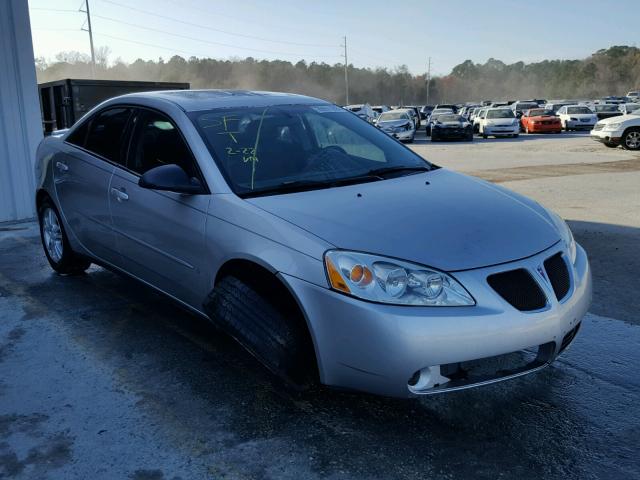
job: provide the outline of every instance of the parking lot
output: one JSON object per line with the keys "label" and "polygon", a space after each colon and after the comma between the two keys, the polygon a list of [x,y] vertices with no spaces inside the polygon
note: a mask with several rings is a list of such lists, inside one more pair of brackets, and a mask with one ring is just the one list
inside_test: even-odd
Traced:
{"label": "parking lot", "polygon": [[485,178],[533,198],[567,218],[576,238],[589,253],[594,275],[594,303],[574,344],[550,369],[520,379],[483,388],[412,400],[399,400],[321,389],[301,394],[286,393],[251,356],[223,334],[136,282],[94,266],[87,275],[67,278],[54,275],[42,253],[36,223],[0,224],[0,478],[75,479],[131,479],[135,480],[285,478],[295,479],[494,478],[640,478],[640,377],[637,373],[640,358],[640,155],[619,149],[608,149],[588,138],[588,134],[526,135],[510,139],[477,139],[472,142],[430,143],[422,131],[411,148],[439,165]]}

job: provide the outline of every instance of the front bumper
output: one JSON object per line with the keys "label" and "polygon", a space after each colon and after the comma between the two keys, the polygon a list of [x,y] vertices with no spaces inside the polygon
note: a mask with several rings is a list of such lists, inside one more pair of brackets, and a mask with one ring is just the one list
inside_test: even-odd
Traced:
{"label": "front bumper", "polygon": [[466,139],[470,135],[472,135],[472,130],[463,128],[432,128],[431,135],[443,139]]}
{"label": "front bumper", "polygon": [[[474,297],[477,304],[471,307],[412,307],[377,304],[356,299],[287,275],[283,275],[304,311],[313,337],[321,380],[324,384],[389,396],[404,397],[460,389],[506,379],[535,371],[551,363],[561,351],[563,339],[576,328],[587,311],[591,301],[591,274],[586,252],[578,245],[575,265],[570,266],[571,286],[569,294],[560,302],[556,301],[552,288],[537,276],[536,269],[548,258],[562,250],[559,243],[545,251],[526,259],[502,265],[452,273]],[[441,369],[456,363],[478,360],[546,345],[541,361],[522,370],[505,375],[497,374],[478,382],[462,384],[441,374]],[[539,311],[529,312],[518,311],[499,296],[487,283],[487,275],[517,268],[526,268],[535,276],[548,299],[548,306]],[[418,373],[426,369],[434,373],[430,384],[409,385]]]}
{"label": "front bumper", "polygon": [[560,122],[548,124],[537,123],[533,124],[529,124],[529,131],[535,133],[553,133],[562,131],[562,127]]}
{"label": "front bumper", "polygon": [[623,130],[618,130],[614,131],[610,130],[591,130],[590,135],[591,138],[602,143],[606,143],[616,145],[620,145],[621,141]]}
{"label": "front bumper", "polygon": [[483,134],[493,136],[512,135],[520,133],[520,125],[514,125],[512,126],[485,126],[483,129]]}
{"label": "front bumper", "polygon": [[590,130],[594,128],[595,124],[594,122],[588,122],[576,121],[566,120],[565,123],[566,127],[568,128],[577,130],[588,129]]}
{"label": "front bumper", "polygon": [[415,130],[398,130],[396,131],[388,129],[381,129],[386,133],[391,136],[401,141],[407,141],[413,139],[415,135]]}

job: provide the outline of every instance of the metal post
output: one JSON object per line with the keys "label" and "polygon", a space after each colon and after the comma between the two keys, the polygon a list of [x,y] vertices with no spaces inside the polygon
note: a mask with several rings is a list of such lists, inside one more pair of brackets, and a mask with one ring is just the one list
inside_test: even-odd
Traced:
{"label": "metal post", "polygon": [[344,65],[345,84],[346,94],[346,101],[345,105],[349,105],[349,89],[348,72],[348,68],[347,45],[347,38],[348,37],[344,36],[344,45],[343,43],[344,51],[344,60],[345,58]]}
{"label": "metal post", "polygon": [[93,39],[90,13],[89,0],[85,0],[86,10],[79,10],[86,13],[87,19],[87,31],[89,35],[90,42],[91,56],[91,60],[92,78],[95,78],[95,55]]}
{"label": "metal post", "polygon": [[431,57],[429,57],[428,60],[427,82],[426,102],[428,106],[429,105],[430,89],[430,82],[431,78],[430,77],[431,61]]}

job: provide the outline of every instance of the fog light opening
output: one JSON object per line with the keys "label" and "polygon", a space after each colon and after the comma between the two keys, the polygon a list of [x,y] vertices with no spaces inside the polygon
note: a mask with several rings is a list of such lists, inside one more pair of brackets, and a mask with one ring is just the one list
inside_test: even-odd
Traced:
{"label": "fog light opening", "polygon": [[441,375],[440,372],[440,366],[429,366],[415,372],[408,381],[408,389],[414,393],[419,393],[432,388],[437,387],[449,381],[450,379]]}

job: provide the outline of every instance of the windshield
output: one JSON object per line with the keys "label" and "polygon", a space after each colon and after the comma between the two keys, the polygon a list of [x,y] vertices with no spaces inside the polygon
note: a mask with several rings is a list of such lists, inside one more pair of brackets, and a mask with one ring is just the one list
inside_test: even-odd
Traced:
{"label": "windshield", "polygon": [[587,107],[568,107],[567,109],[567,113],[570,114],[592,114],[593,112]]}
{"label": "windshield", "polygon": [[538,107],[538,103],[529,102],[531,103],[517,103],[515,109],[518,111],[522,111],[520,112],[533,108]]}
{"label": "windshield", "polygon": [[249,196],[279,187],[301,182],[310,183],[309,188],[318,188],[318,184],[363,177],[361,181],[373,181],[367,175],[372,169],[405,167],[431,170],[431,165],[394,139],[375,127],[333,105],[294,105],[287,106],[253,107],[192,112],[189,115],[231,188],[240,196]]}
{"label": "windshield", "polygon": [[507,118],[514,118],[515,116],[512,110],[510,109],[500,109],[496,110],[488,110],[486,118],[490,119]]}
{"label": "windshield", "polygon": [[531,109],[528,111],[528,115],[531,116],[554,116],[554,114],[553,110],[539,108],[541,109]]}
{"label": "windshield", "polygon": [[595,108],[596,112],[615,112],[619,111],[618,107],[615,105],[596,105]]}
{"label": "windshield", "polygon": [[442,114],[444,115],[440,115],[437,117],[437,121],[442,122],[457,122],[464,121],[464,120],[461,116],[454,114]]}
{"label": "windshield", "polygon": [[398,120],[409,120],[410,118],[408,114],[404,112],[395,111],[393,112],[387,112],[380,115],[379,120],[380,122]]}

